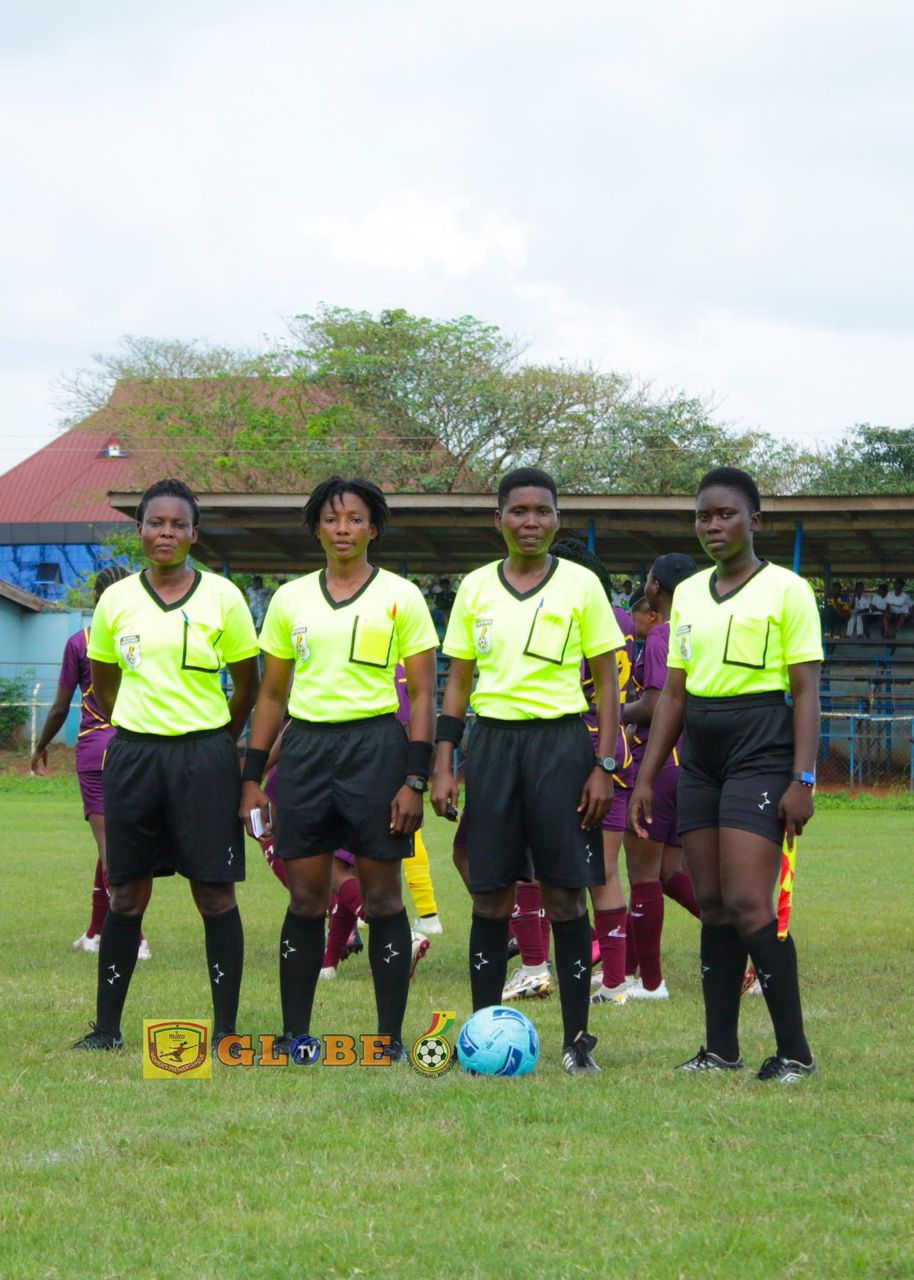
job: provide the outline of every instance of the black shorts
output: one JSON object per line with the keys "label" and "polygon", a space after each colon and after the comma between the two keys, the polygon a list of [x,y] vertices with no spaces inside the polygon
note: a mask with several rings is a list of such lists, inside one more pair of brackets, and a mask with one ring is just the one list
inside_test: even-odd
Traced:
{"label": "black shorts", "polygon": [[282,740],[279,771],[275,856],[285,860],[331,853],[342,846],[358,857],[395,861],[413,855],[412,836],[390,833],[391,803],[406,778],[407,732],[392,713],[359,720],[335,723],[305,722],[293,718]]}
{"label": "black shorts", "polygon": [[104,791],[108,880],[115,885],[176,872],[192,880],[209,883],[232,883],[245,879],[245,843],[239,813],[241,785],[238,752],[229,732],[220,729],[175,736],[131,733],[119,728],[106,754],[102,779]]}
{"label": "black shorts", "polygon": [[595,764],[590,734],[578,715],[552,720],[501,721],[478,716],[470,740],[465,769],[466,795],[465,808],[470,887],[472,892],[491,892],[530,877],[530,860],[536,878],[546,884],[578,889],[604,883],[601,827],[583,832],[577,810],[584,785]]}
{"label": "black shorts", "polygon": [[710,827],[730,827],[758,834],[781,845],[785,827],[778,815],[778,805],[791,780],[794,753],[793,712],[781,693],[765,693],[721,698],[703,698],[687,695],[681,770],[678,794],[678,833]]}

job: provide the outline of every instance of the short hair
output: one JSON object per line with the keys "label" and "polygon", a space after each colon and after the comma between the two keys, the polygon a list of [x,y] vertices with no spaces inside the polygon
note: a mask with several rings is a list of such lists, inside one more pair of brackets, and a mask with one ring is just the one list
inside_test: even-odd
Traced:
{"label": "short hair", "polygon": [[655,582],[667,595],[672,596],[675,589],[680,583],[698,572],[698,567],[694,559],[689,555],[682,553],[670,552],[657,557],[652,566],[652,571]]}
{"label": "short hair", "polygon": [[497,504],[499,509],[503,509],[506,504],[509,494],[515,489],[523,487],[536,487],[545,489],[549,491],[556,506],[558,501],[557,488],[552,476],[539,468],[531,467],[521,467],[508,472],[500,481],[497,493]]}
{"label": "short hair", "polygon": [[160,497],[172,497],[182,500],[190,507],[192,515],[192,524],[195,529],[199,523],[199,507],[196,497],[191,489],[182,480],[175,478],[167,478],[156,482],[147,488],[143,494],[136,510],[136,523],[142,523],[149,503],[154,499]]}
{"label": "short hair", "polygon": [[105,590],[115,582],[130,576],[130,571],[120,565],[115,564],[102,569],[97,573],[93,587],[96,604]]}
{"label": "short hair", "polygon": [[379,539],[389,522],[390,512],[385,498],[380,488],[373,482],[358,478],[345,478],[334,474],[315,487],[304,508],[303,523],[316,537],[323,508],[328,502],[332,504],[346,494],[351,494],[360,498],[368,508],[371,523],[377,527]]}
{"label": "short hair", "polygon": [[738,468],[729,466],[722,466],[708,471],[698,484],[697,495],[701,494],[704,490],[713,486],[725,487],[740,493],[748,502],[751,514],[761,511],[761,499],[757,485],[748,473]]}
{"label": "short hair", "polygon": [[612,584],[608,572],[602,562],[580,539],[571,537],[555,541],[550,548],[552,554],[561,559],[565,559],[578,564],[592,571],[599,580],[607,596],[611,600]]}

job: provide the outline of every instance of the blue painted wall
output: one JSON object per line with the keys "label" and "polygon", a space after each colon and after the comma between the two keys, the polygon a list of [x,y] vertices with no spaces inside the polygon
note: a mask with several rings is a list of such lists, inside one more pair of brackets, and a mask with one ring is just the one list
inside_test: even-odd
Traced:
{"label": "blue painted wall", "polygon": [[[65,643],[71,634],[90,623],[91,613],[80,610],[51,610],[35,613],[22,609],[11,601],[0,598],[0,677],[24,679],[29,695],[37,682],[41,685],[38,696],[39,703],[50,704],[56,695],[58,676]],[[66,741],[67,745],[75,745],[79,724],[79,694],[77,690],[74,700],[75,704],[63,729],[55,741]],[[48,705],[39,707],[38,723],[40,731],[47,713]]]}

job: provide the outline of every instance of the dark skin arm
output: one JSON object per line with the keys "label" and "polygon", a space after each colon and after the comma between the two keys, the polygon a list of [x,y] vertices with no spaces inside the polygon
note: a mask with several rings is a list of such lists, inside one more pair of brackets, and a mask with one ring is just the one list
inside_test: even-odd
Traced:
{"label": "dark skin arm", "polygon": [[54,701],[47,715],[43,729],[30,762],[30,769],[33,773],[39,771],[39,766],[47,767],[47,749],[49,744],[63,726],[68,716],[75,687],[67,688],[59,684]]}
{"label": "dark skin arm", "polygon": [[[588,659],[594,682],[598,724],[597,754],[602,757],[613,754],[617,743],[620,719],[620,699],[618,685],[618,670],[614,650]],[[613,795],[613,779],[599,766],[595,765],[584,786],[578,806],[583,830],[598,826],[611,804]]]}
{"label": "dark skin arm", "polygon": [[233,690],[229,703],[230,720],[227,727],[236,743],[241,734],[256,698],[260,678],[257,656],[227,664],[232,681]]}
{"label": "dark skin arm", "polygon": [[[436,744],[433,768],[430,781],[430,795],[435,814],[444,817],[449,806],[456,809],[459,797],[459,790],[453,768],[455,745],[441,741]],[[442,706],[442,714],[465,719],[470,697],[475,666],[474,659],[452,658]]]}
{"label": "dark skin arm", "polygon": [[[434,733],[436,664],[435,651],[430,649],[403,660],[410,700],[410,717],[408,733],[410,741],[432,742]],[[397,834],[412,834],[421,827],[423,820],[423,795],[404,785],[398,791],[391,804],[391,832]]]}
{"label": "dark skin arm", "polygon": [[[249,740],[249,749],[270,750],[276,741],[286,710],[289,688],[294,669],[294,659],[282,659],[266,653],[264,672],[257,697]],[[242,797],[240,815],[249,834],[253,835],[250,823],[250,813],[253,808],[259,808],[263,817],[265,832],[269,833],[272,829],[268,819],[270,803],[259,782],[247,781],[242,784]]]}
{"label": "dark skin arm", "polygon": [[100,710],[106,720],[111,721],[115,702],[120,685],[122,675],[121,668],[116,664],[98,661],[94,659],[90,659],[92,678],[93,695]]}
{"label": "dark skin arm", "polygon": [[[792,665],[788,669],[793,705],[794,755],[793,772],[815,772],[821,719],[819,693],[820,665],[817,661]],[[788,847],[792,849],[796,837],[802,834],[804,828],[813,815],[814,809],[813,788],[792,781],[779,802],[778,815],[785,822]]]}
{"label": "dark skin arm", "polygon": [[631,725],[646,726],[651,724],[661,690],[650,688],[643,691],[641,697],[636,700],[626,703],[622,709],[622,723],[627,726]]}
{"label": "dark skin arm", "polygon": [[685,673],[682,669],[669,667],[663,690],[659,694],[651,723],[651,732],[647,750],[639,772],[629,805],[628,817],[634,831],[641,838],[650,839],[649,825],[652,821],[652,788],[656,778],[682,732],[686,694]]}

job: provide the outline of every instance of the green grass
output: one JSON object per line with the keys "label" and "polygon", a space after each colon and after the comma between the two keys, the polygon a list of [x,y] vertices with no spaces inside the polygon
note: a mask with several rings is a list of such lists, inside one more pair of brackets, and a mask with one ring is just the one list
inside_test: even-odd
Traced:
{"label": "green grass", "polygon": [[[559,1070],[560,1024],[556,998],[529,1008],[541,1033],[544,1054],[535,1075],[522,1081],[475,1080],[458,1071],[426,1081],[408,1069],[216,1069],[212,1081],[144,1082],[139,1048],[142,1017],[206,1016],[209,1006],[201,927],[183,881],[159,884],[145,926],[155,957],[135,975],[124,1021],[129,1053],[87,1057],[66,1052],[93,1013],[94,959],[69,949],[87,921],[93,850],[72,779],[0,778],[3,839],[0,968],[4,1034],[0,1043],[0,1277],[172,1277],[604,1276],[619,1280],[912,1276],[912,1091],[910,1059],[911,818],[900,810],[820,812],[801,845],[795,915],[809,1034],[822,1066],[816,1080],[790,1090],[759,1086],[750,1079],[687,1077],[670,1071],[701,1042],[696,922],[668,903],[664,958],[672,1001],[593,1010],[602,1077],[572,1081]],[[412,991],[407,1030],[418,1036],[437,1007],[469,1012],[464,952],[469,905],[448,857],[449,826],[434,821],[427,833],[446,932],[420,966]],[[248,962],[242,997],[242,1025],[254,1032],[277,1030],[276,949],[285,896],[250,843],[249,880],[241,889]],[[365,958],[355,958],[318,991],[316,1031],[371,1031],[373,996]],[[764,1005],[749,999],[743,1014],[743,1055],[754,1065],[773,1049]]]}

